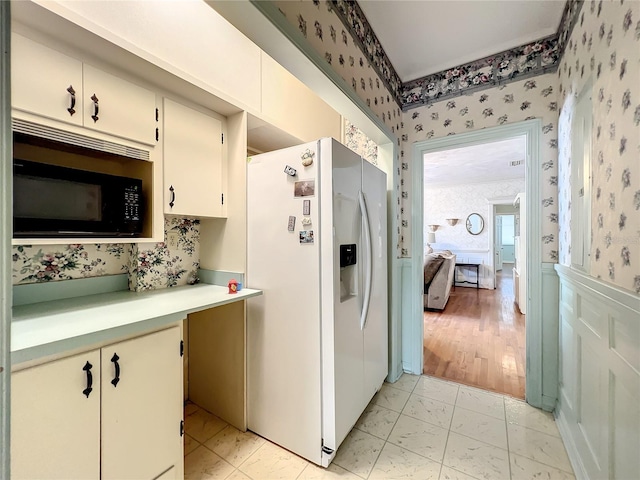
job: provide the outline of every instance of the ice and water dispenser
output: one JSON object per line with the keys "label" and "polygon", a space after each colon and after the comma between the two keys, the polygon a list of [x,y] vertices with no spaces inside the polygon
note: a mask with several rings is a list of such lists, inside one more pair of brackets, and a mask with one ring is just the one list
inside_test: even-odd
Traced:
{"label": "ice and water dispenser", "polygon": [[343,302],[357,295],[357,280],[356,282],[357,272],[355,266],[357,262],[357,253],[356,244],[344,244],[340,246],[340,301]]}

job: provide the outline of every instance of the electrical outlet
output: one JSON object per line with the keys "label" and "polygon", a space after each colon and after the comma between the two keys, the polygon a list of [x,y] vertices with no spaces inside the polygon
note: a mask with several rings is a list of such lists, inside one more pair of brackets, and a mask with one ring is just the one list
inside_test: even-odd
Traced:
{"label": "electrical outlet", "polygon": [[179,236],[177,232],[168,232],[167,235],[167,245],[170,249],[174,249],[178,247],[178,240]]}

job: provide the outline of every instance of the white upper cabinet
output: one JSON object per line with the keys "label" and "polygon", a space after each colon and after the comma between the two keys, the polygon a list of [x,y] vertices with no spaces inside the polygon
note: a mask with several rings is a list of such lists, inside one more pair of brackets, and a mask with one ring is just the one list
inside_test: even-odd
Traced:
{"label": "white upper cabinet", "polygon": [[164,213],[202,217],[226,217],[226,211],[223,194],[226,183],[223,156],[222,122],[216,118],[165,98],[163,113],[164,120],[163,137],[164,161]]}
{"label": "white upper cabinet", "polygon": [[33,41],[21,35],[12,33],[12,106],[14,110],[21,111],[79,126],[149,145],[156,145],[156,108],[155,93],[90,65]]}
{"label": "white upper cabinet", "polygon": [[317,95],[287,70],[266,54],[262,53],[261,73],[262,77],[262,118],[305,143],[323,137],[331,137],[339,139],[341,135],[341,116]]}
{"label": "white upper cabinet", "polygon": [[142,143],[152,145],[156,143],[155,93],[100,70],[88,64],[84,64],[83,69],[84,103],[83,117],[85,127],[113,135],[138,141]]}
{"label": "white upper cabinet", "polygon": [[12,56],[11,71],[12,93],[12,105],[14,109],[38,114],[45,117],[80,126],[83,125],[82,62],[39,44],[25,37],[14,33],[12,37]]}

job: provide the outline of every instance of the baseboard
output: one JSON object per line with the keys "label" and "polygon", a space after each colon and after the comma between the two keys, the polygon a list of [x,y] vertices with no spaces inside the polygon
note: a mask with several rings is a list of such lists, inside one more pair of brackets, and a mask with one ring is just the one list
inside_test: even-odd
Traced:
{"label": "baseboard", "polygon": [[554,415],[558,429],[568,455],[576,480],[589,480],[589,477],[585,469],[572,436],[569,426],[559,404],[555,410]]}

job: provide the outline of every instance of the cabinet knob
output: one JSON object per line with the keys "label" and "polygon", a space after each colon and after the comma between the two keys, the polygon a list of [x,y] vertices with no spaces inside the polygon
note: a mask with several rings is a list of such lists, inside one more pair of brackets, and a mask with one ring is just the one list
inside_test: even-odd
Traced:
{"label": "cabinet knob", "polygon": [[76,93],[71,84],[67,89],[67,91],[70,95],[70,107],[66,110],[69,112],[70,116],[73,116],[76,112],[74,108],[76,103],[76,99],[75,95]]}
{"label": "cabinet knob", "polygon": [[99,100],[95,94],[94,94],[90,97],[93,102],[94,108],[94,113],[91,117],[94,121],[94,123],[98,121],[99,119],[98,115],[99,111]]}
{"label": "cabinet knob", "polygon": [[86,373],[86,383],[87,385],[85,389],[84,389],[82,393],[88,398],[90,394],[92,391],[92,384],[93,380],[91,371],[92,367],[92,365],[87,361],[83,369]]}

